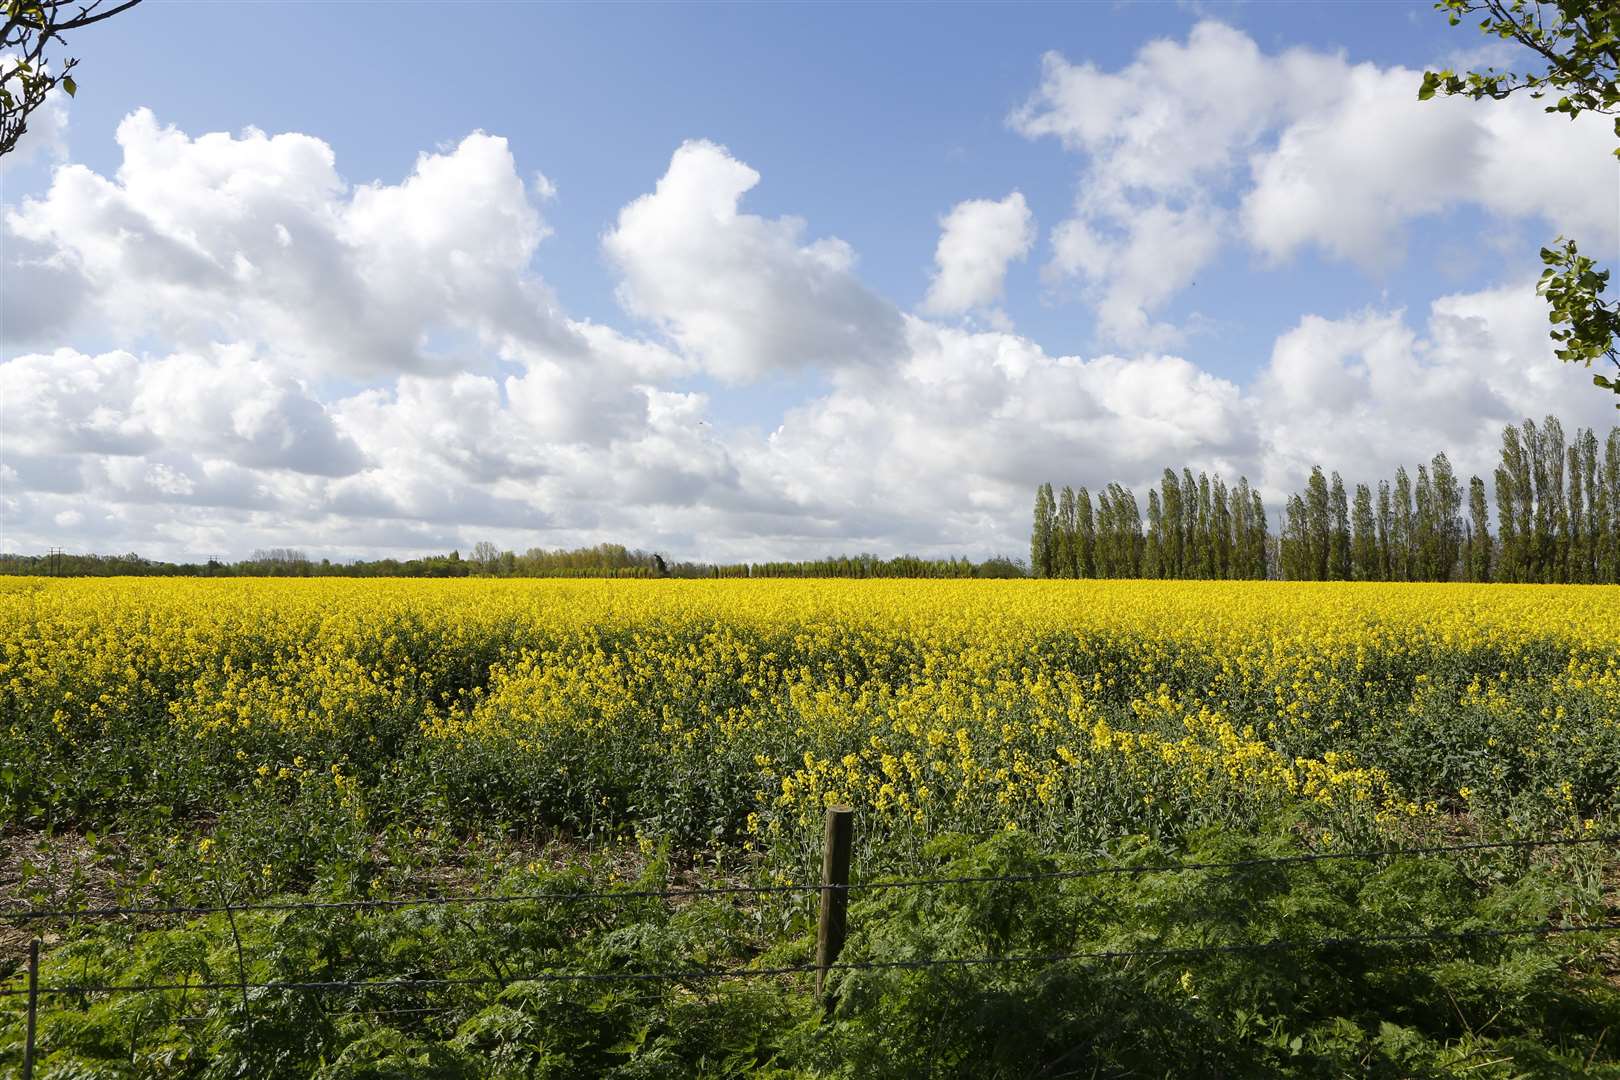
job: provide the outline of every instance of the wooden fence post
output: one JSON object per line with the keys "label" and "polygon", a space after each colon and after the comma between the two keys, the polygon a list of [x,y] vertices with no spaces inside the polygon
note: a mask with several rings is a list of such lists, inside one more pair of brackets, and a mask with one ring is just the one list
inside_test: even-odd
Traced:
{"label": "wooden fence post", "polygon": [[28,992],[24,1051],[22,1075],[23,1080],[33,1080],[34,1068],[37,1014],[39,954],[40,941],[36,938],[31,941],[28,974]]}
{"label": "wooden fence post", "polygon": [[830,966],[835,963],[845,941],[849,875],[852,845],[852,808],[845,806],[834,806],[827,809],[816,963],[817,968],[816,991],[818,998],[823,997],[825,980]]}

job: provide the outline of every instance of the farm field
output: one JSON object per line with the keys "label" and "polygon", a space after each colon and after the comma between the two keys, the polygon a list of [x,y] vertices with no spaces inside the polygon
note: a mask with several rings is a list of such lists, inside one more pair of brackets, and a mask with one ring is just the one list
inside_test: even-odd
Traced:
{"label": "farm field", "polygon": [[[853,895],[848,959],[881,964],[937,956],[1158,951],[1097,962],[835,972],[838,1006],[824,1019],[802,976],[622,985],[525,981],[524,972],[802,966],[813,942],[814,894],[786,892],[572,905],[554,904],[13,920],[4,962],[14,977],[29,933],[47,934],[44,982],[102,984],[419,978],[497,972],[492,985],[311,994],[272,989],[63,995],[42,1004],[43,1075],[209,1075],[282,1069],[322,1075],[560,1075],[593,1060],[592,1075],[916,1075],[921,1059],[937,1075],[1091,1075],[1343,1075],[1620,1075],[1620,957],[1613,932],[1458,937],[1413,948],[1364,941],[1325,949],[1174,953],[1268,942],[1603,924],[1620,916],[1620,729],[1620,590],[1613,587],[1232,582],[9,580],[0,584],[0,780],[7,910],[312,900],[816,882],[825,806],[854,808],[856,881],[921,874],[1039,879]],[[1226,871],[1043,877],[1054,872],[1174,861],[1260,863]],[[1551,838],[1581,843],[1352,860],[1345,853]],[[20,1013],[7,1007],[0,1055],[20,1055]],[[941,1030],[943,1002],[968,1003],[959,1029]]]}

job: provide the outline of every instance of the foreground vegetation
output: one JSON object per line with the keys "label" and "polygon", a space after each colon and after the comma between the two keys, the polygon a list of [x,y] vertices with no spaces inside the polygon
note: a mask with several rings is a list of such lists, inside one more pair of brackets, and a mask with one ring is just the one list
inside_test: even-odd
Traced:
{"label": "foreground vegetation", "polygon": [[[1595,839],[1620,823],[1620,591],[1608,588],[1244,583],[15,581],[0,586],[0,810],[18,859],[12,905],[327,898],[815,881],[823,806],[856,807],[856,880],[917,873],[970,876],[1550,835]],[[47,921],[46,983],[490,978],[505,982],[309,993],[269,990],[71,996],[46,1002],[46,1075],[421,1075],[1169,1075],[1620,1075],[1617,935],[1590,933],[1187,953],[1164,950],[1613,921],[1617,848],[1596,844],[855,893],[847,961],[1131,951],[1154,955],[1041,964],[853,970],[836,974],[837,1008],[825,1018],[802,973],[731,981],[548,982],[526,974],[795,967],[809,962],[814,896],[797,894],[241,914],[230,920]],[[22,1029],[8,1011],[0,1051],[16,1061]]]}

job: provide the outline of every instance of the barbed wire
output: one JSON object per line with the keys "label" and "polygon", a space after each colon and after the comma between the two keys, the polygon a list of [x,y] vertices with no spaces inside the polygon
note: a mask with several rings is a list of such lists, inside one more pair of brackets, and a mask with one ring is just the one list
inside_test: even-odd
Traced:
{"label": "barbed wire", "polygon": [[580,902],[600,900],[673,899],[734,895],[759,895],[893,889],[1001,882],[1022,883],[1044,880],[1067,880],[1118,875],[1247,869],[1328,861],[1423,856],[1453,852],[1517,849],[1620,843],[1620,835],[1606,835],[1479,842],[1414,847],[1302,853],[1235,860],[1133,864],[1015,874],[911,878],[840,884],[787,883],[752,885],[542,892],[314,901],[287,901],[256,904],[152,906],[134,905],[70,909],[8,909],[0,913],[0,919],[21,923],[35,920],[151,916],[196,916],[235,912],[287,912],[309,910],[379,910],[429,906],[539,902]]}
{"label": "barbed wire", "polygon": [[[1444,932],[1338,936],[1303,940],[1281,939],[1266,942],[1142,949],[1102,950],[1028,955],[916,958],[903,960],[838,962],[824,967],[808,964],[755,968],[701,968],[644,972],[540,972],[509,976],[477,976],[416,979],[153,983],[135,984],[77,984],[38,986],[38,995],[76,995],[149,992],[268,990],[311,992],[351,990],[406,990],[530,982],[604,982],[649,981],[672,982],[738,978],[774,977],[828,971],[905,970],[932,968],[1148,958],[1179,958],[1279,951],[1298,951],[1376,945],[1408,945],[1620,931],[1620,920],[1583,925],[1546,925]],[[0,996],[27,995],[27,989],[0,989]]]}

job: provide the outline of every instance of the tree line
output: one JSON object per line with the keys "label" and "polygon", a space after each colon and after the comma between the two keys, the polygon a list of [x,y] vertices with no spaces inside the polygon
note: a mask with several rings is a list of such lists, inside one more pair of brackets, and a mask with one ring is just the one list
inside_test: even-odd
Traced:
{"label": "tree line", "polygon": [[249,558],[233,562],[216,559],[182,562],[152,560],[133,553],[118,555],[74,554],[55,551],[42,555],[0,553],[0,574],[51,576],[331,577],[421,577],[672,578],[996,578],[1028,576],[1022,562],[996,556],[977,563],[967,558],[929,559],[908,555],[885,559],[872,553],[815,560],[748,563],[715,563],[667,560],[661,554],[609,543],[571,549],[531,548],[521,553],[501,549],[489,541],[479,541],[466,558],[458,551],[403,560],[392,558],[348,561],[316,560],[299,548],[258,549]]}
{"label": "tree line", "polygon": [[1113,481],[1098,493],[1095,507],[1089,489],[1065,487],[1055,495],[1051,483],[1041,484],[1036,493],[1030,564],[1033,576],[1069,578],[1177,578],[1242,579],[1267,577],[1267,519],[1260,493],[1250,487],[1245,476],[1230,490],[1221,477],[1165,468],[1160,486],[1148,491],[1146,530],[1135,494],[1130,488]]}
{"label": "tree line", "polygon": [[[1595,430],[1578,428],[1568,440],[1558,419],[1549,415],[1539,425],[1529,419],[1504,429],[1499,463],[1490,482],[1472,475],[1465,488],[1444,452],[1416,468],[1416,479],[1403,467],[1375,486],[1357,482],[1351,495],[1340,473],[1314,466],[1303,490],[1288,497],[1276,536],[1270,535],[1259,494],[1243,480],[1230,491],[1219,480],[1166,469],[1160,489],[1150,492],[1145,535],[1132,491],[1111,482],[1093,510],[1088,489],[1064,489],[1055,499],[1049,483],[1037,489],[1031,540],[1031,567],[1041,577],[1275,578],[1305,580],[1620,583],[1620,427],[1612,428],[1601,442]],[[1493,495],[1497,529],[1490,529]]]}

